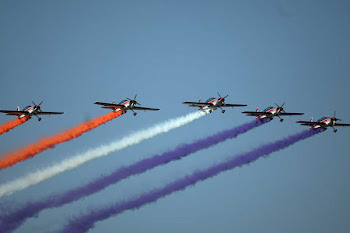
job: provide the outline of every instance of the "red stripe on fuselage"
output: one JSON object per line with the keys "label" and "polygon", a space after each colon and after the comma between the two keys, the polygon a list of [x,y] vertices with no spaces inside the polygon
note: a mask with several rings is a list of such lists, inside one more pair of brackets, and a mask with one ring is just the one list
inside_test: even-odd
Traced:
{"label": "red stripe on fuselage", "polygon": [[34,111],[34,106],[32,106],[28,108],[24,110],[24,111],[28,112],[33,109]]}

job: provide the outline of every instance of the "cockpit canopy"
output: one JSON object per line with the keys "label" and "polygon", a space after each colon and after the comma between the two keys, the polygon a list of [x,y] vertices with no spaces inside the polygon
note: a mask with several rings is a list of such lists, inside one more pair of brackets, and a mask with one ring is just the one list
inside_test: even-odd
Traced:
{"label": "cockpit canopy", "polygon": [[23,111],[24,111],[32,106],[29,105],[25,107],[24,106]]}
{"label": "cockpit canopy", "polygon": [[121,104],[127,101],[129,100],[123,100],[119,102],[119,105],[123,105]]}
{"label": "cockpit canopy", "polygon": [[208,103],[216,98],[212,97],[210,98],[209,99],[204,102],[207,103]]}
{"label": "cockpit canopy", "polygon": [[320,122],[328,118],[329,117],[323,117],[319,119],[318,122]]}
{"label": "cockpit canopy", "polygon": [[266,112],[274,108],[275,107],[268,107],[264,109],[263,112]]}

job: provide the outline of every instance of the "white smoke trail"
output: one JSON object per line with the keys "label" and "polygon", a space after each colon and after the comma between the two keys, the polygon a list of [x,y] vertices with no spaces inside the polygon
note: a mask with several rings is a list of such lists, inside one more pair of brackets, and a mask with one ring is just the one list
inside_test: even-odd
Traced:
{"label": "white smoke trail", "polygon": [[201,111],[193,113],[157,124],[151,127],[131,134],[121,139],[108,144],[100,146],[94,149],[91,149],[85,152],[64,160],[57,164],[40,170],[19,178],[13,181],[0,185],[0,197],[11,194],[16,191],[22,190],[30,186],[41,182],[61,173],[75,168],[91,160],[105,156],[111,153],[139,143],[142,141],[156,136],[187,124],[207,114]]}

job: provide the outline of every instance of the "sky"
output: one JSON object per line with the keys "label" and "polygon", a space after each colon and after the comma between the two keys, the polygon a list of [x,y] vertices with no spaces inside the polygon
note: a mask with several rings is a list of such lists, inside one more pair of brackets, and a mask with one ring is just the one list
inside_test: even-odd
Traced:
{"label": "sky", "polygon": [[[252,149],[260,145],[303,130],[295,121],[333,115],[334,110],[345,123],[350,123],[349,99],[350,49],[350,2],[345,0],[299,1],[284,0],[254,1],[107,1],[38,1],[1,0],[0,5],[0,85],[0,109],[14,109],[42,101],[42,111],[65,111],[64,115],[42,117],[42,122],[33,119],[0,136],[0,155],[109,112],[92,103],[118,101],[138,94],[137,99],[143,106],[161,108],[159,112],[139,112],[135,118],[130,112],[73,140],[39,154],[33,158],[0,171],[0,184],[4,183],[85,151],[166,120],[187,114],[197,110],[180,104],[184,101],[196,101],[200,98],[216,97],[218,93],[228,96],[226,103],[248,104],[246,108],[227,109],[225,114],[217,111],[187,125],[110,155],[90,162],[32,187],[0,199],[0,206],[10,208],[76,187],[118,168],[195,140],[252,120],[240,112],[285,103],[285,111],[306,113],[302,117],[286,117],[283,123],[275,120],[234,139],[123,181],[89,197],[56,209],[45,210],[18,228],[15,232],[45,232],[62,228],[70,217],[132,197],[175,180],[186,175]],[[340,127],[336,134],[331,129],[253,163],[224,173],[136,210],[126,212],[98,223],[90,232],[134,232],[258,232],[349,232],[350,200],[349,169],[350,129]],[[0,124],[14,118],[1,114]]]}

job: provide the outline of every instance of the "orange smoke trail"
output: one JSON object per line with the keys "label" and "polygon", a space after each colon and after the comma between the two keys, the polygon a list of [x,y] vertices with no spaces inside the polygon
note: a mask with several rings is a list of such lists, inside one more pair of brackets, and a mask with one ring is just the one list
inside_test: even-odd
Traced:
{"label": "orange smoke trail", "polygon": [[0,135],[6,132],[7,132],[15,127],[20,125],[24,123],[26,121],[25,118],[16,118],[16,119],[9,121],[1,125],[0,126]]}
{"label": "orange smoke trail", "polygon": [[93,129],[125,113],[125,112],[121,110],[116,112],[111,112],[103,116],[98,117],[94,119],[83,123],[71,129],[66,130],[63,132],[56,135],[41,139],[40,141],[36,142],[16,151],[6,154],[0,159],[0,169],[2,169],[13,165],[23,160],[25,160],[36,155],[37,154],[47,149],[52,148],[57,144],[65,142],[78,137],[84,133]]}

